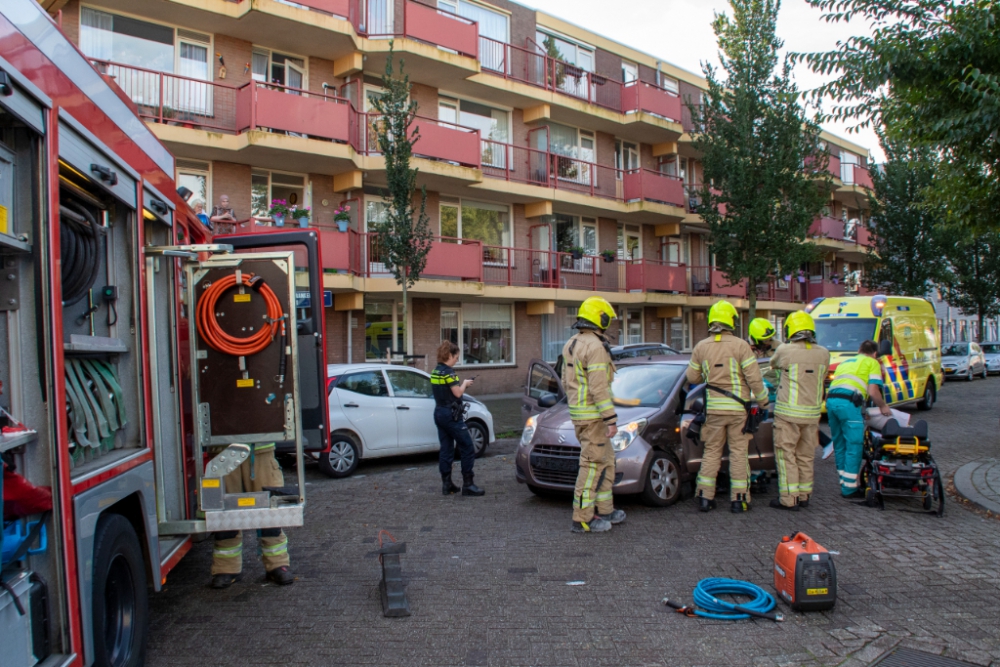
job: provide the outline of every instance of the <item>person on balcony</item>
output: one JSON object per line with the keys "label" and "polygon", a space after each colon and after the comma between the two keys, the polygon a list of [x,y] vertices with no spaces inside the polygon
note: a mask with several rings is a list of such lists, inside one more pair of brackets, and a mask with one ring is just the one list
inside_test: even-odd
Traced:
{"label": "person on balcony", "polygon": [[204,202],[199,200],[194,202],[193,206],[195,215],[207,228],[211,230],[213,226],[208,215],[204,212]]}
{"label": "person on balcony", "polygon": [[230,207],[230,201],[228,195],[222,194],[219,198],[219,204],[213,208],[210,218],[210,223],[209,228],[213,229],[215,224],[221,223],[230,224],[234,224],[238,221],[234,213],[234,209]]}

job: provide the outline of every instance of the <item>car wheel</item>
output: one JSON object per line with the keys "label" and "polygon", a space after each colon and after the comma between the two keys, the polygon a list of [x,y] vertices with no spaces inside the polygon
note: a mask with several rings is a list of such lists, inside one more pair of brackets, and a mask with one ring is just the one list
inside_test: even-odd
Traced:
{"label": "car wheel", "polygon": [[926,385],[923,397],[918,405],[918,409],[924,411],[928,411],[932,409],[936,398],[936,388],[933,381],[928,381]]}
{"label": "car wheel", "polygon": [[486,450],[488,443],[488,432],[485,426],[481,423],[476,421],[467,422],[467,427],[474,446],[475,456],[478,458],[483,456]]}
{"label": "car wheel", "polygon": [[673,454],[660,451],[655,451],[648,467],[644,488],[641,494],[643,503],[656,507],[665,507],[673,504],[680,498],[681,490],[680,468],[676,458]]}
{"label": "car wheel", "polygon": [[966,379],[968,382],[972,382],[974,378],[974,375],[971,366],[970,366],[968,370],[968,375],[967,373]]}
{"label": "car wheel", "polygon": [[331,436],[330,451],[320,453],[318,463],[322,472],[331,478],[344,478],[350,476],[356,470],[360,457],[360,448],[354,438],[346,434],[336,433]]}
{"label": "car wheel", "polygon": [[138,536],[131,523],[123,515],[107,513],[98,519],[94,543],[92,604],[94,664],[112,667],[134,667],[144,664],[148,626],[148,595],[145,563]]}
{"label": "car wheel", "polygon": [[982,374],[981,375],[982,379],[987,379],[988,377],[988,368],[984,365]]}

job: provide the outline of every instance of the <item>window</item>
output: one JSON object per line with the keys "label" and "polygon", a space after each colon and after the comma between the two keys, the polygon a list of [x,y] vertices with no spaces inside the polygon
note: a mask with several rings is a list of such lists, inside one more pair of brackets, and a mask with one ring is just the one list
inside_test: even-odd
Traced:
{"label": "window", "polygon": [[[638,146],[634,143],[619,140],[615,140],[615,168],[622,171],[628,171],[640,168],[639,153]],[[617,177],[621,177],[620,171]]]}
{"label": "window", "polygon": [[638,80],[638,66],[634,63],[623,60],[622,63],[622,81],[627,84]]}
{"label": "window", "polygon": [[504,364],[514,363],[513,344],[513,307],[508,304],[480,303],[461,303],[463,304],[442,305],[441,317],[442,339],[454,341],[461,349],[459,365]]}
{"label": "window", "polygon": [[384,361],[387,357],[388,350],[392,350],[394,354],[399,353],[404,349],[406,339],[405,324],[401,320],[401,307],[394,301],[371,300],[365,299],[365,361]]}
{"label": "window", "polygon": [[337,390],[343,390],[367,396],[380,397],[388,397],[388,390],[382,372],[377,370],[373,371],[366,371],[347,375],[341,378],[337,385]]}
{"label": "window", "polygon": [[506,168],[506,148],[495,144],[505,144],[509,142],[510,132],[510,115],[508,111],[473,102],[448,98],[439,98],[439,120],[479,130],[482,142],[482,162],[484,166]]}
{"label": "window", "polygon": [[643,312],[641,308],[636,309],[626,309],[624,315],[625,322],[623,326],[619,327],[619,344],[624,345],[638,344],[644,342],[643,323]]}
{"label": "window", "polygon": [[505,71],[504,44],[509,42],[509,20],[506,14],[488,8],[483,5],[465,0],[438,0],[437,6],[477,22],[479,35],[489,41],[480,41],[480,61],[482,66],[493,71]]}
{"label": "window", "polygon": [[160,72],[175,72],[175,32],[173,28],[128,17],[115,15],[83,6],[81,10],[80,41],[81,50],[90,57],[153,70]]}
{"label": "window", "polygon": [[854,166],[859,165],[861,161],[860,156],[846,151],[841,151],[841,179],[846,186],[854,183]]}
{"label": "window", "polygon": [[530,374],[528,392],[529,397],[538,399],[545,394],[550,394],[558,396],[560,392],[558,380],[549,370],[542,365],[537,363],[532,366]]}
{"label": "window", "polygon": [[568,38],[540,31],[537,31],[535,41],[539,51],[567,65],[557,65],[555,69],[555,86],[560,90],[571,95],[587,99],[589,82],[586,73],[594,72],[595,54],[594,47],[576,42]]}
{"label": "window", "polygon": [[188,203],[193,207],[195,203],[201,202],[207,212],[211,211],[214,204],[210,187],[210,163],[178,158],[175,163],[176,171],[176,186],[185,187],[193,193]]}
{"label": "window", "polygon": [[665,319],[664,323],[664,327],[667,334],[667,344],[674,349],[681,351],[690,350],[692,346],[689,319],[689,313],[684,313],[682,317]]}
{"label": "window", "polygon": [[659,167],[662,174],[678,177],[685,183],[691,183],[693,179],[689,179],[689,162],[687,157],[679,156],[673,156],[673,158],[660,162]]}
{"label": "window", "polygon": [[555,250],[559,252],[572,252],[574,248],[582,247],[585,255],[597,255],[598,251],[597,220],[592,218],[561,214],[555,214],[550,217],[543,218],[543,220],[554,227],[555,239]]}
{"label": "window", "polygon": [[[677,80],[673,78],[663,75],[661,71],[658,75],[659,86],[664,89],[675,94],[679,94],[679,85]],[[700,90],[692,100],[692,103],[697,104],[701,104],[701,94]]]}
{"label": "window", "polygon": [[255,218],[270,219],[269,211],[272,200],[278,199],[286,201],[289,207],[295,206],[299,207],[308,206],[306,194],[306,176],[260,170],[254,169],[251,176],[252,214]]}
{"label": "window", "polygon": [[426,376],[412,371],[402,370],[387,370],[385,371],[395,397],[414,398],[433,398],[432,388],[430,380]]}
{"label": "window", "polygon": [[[592,163],[596,162],[595,141],[595,136],[593,132],[555,123],[547,123],[548,133],[548,146],[537,145],[533,147],[543,150],[547,150],[561,157],[557,159],[557,177],[568,181],[587,184],[591,183],[591,175]],[[545,132],[534,132],[533,136],[538,137],[537,142],[544,143]]]}
{"label": "window", "polygon": [[509,246],[511,237],[509,206],[469,200],[445,199],[440,204],[441,236],[455,238],[481,241],[484,245],[501,246]]}
{"label": "window", "polygon": [[[254,48],[252,56],[252,80],[285,86],[296,89],[306,89],[306,66],[303,58],[281,54],[264,49]],[[297,91],[289,91],[299,95]]]}
{"label": "window", "polygon": [[637,225],[619,225],[618,230],[618,246],[617,251],[618,259],[627,260],[637,260],[642,259],[642,248],[640,227]]}
{"label": "window", "polygon": [[560,355],[565,344],[576,332],[572,327],[577,320],[577,313],[579,304],[571,306],[556,306],[554,315],[541,315],[541,349],[542,359],[551,363],[555,363]]}

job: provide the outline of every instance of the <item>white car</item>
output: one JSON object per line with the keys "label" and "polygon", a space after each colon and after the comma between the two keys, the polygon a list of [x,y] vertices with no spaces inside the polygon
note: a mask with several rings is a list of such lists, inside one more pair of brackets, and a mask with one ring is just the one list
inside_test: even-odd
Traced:
{"label": "white car", "polygon": [[980,346],[984,354],[987,365],[988,372],[991,374],[1000,374],[1000,342],[991,341],[981,343]]}
{"label": "white car", "polygon": [[988,374],[988,369],[985,357],[979,345],[973,342],[956,342],[942,348],[941,366],[946,379],[963,378],[971,382],[974,377],[986,378]]}
{"label": "white car", "polygon": [[[328,406],[331,426],[330,451],[318,454],[319,465],[324,473],[335,478],[347,477],[355,471],[360,460],[398,455],[439,451],[440,447],[433,415],[435,405],[429,374],[416,369],[388,364],[363,363],[359,364],[332,364],[327,367]],[[469,395],[463,398],[469,404],[467,423],[478,457],[484,453],[487,445],[495,441],[492,415],[483,403]],[[456,450],[456,460],[461,458]]]}

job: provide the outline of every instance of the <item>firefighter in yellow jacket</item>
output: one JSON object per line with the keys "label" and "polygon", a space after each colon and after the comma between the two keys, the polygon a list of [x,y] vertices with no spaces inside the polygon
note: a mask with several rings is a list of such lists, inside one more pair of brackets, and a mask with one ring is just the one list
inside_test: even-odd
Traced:
{"label": "firefighter in yellow jacket", "polygon": [[823,399],[825,377],[830,363],[829,350],[815,343],[815,325],[811,315],[803,311],[797,311],[788,316],[785,323],[785,343],[779,346],[771,358],[770,366],[779,375],[774,424],[774,450],[779,479],[779,498],[771,500],[770,506],[777,509],[796,511],[807,506],[813,489],[813,464],[819,435],[818,431]]}
{"label": "firefighter in yellow jacket", "polygon": [[686,377],[691,384],[707,383],[710,387],[706,389],[706,421],[701,430],[704,452],[697,480],[697,498],[700,512],[715,509],[716,478],[720,467],[723,450],[728,440],[731,489],[731,510],[736,513],[750,510],[748,446],[753,435],[742,432],[748,416],[744,403],[756,400],[762,409],[767,408],[768,396],[756,357],[749,344],[733,334],[737,312],[732,304],[724,300],[713,305],[708,313],[709,336],[698,343],[693,350]]}
{"label": "firefighter in yellow jacket", "polygon": [[579,331],[563,347],[563,382],[567,397],[570,416],[581,447],[579,470],[575,488],[572,532],[604,532],[625,519],[625,511],[614,509],[612,489],[615,477],[615,452],[610,440],[617,432],[615,411],[610,386],[615,371],[604,332],[616,316],[613,307],[602,297],[590,297],[580,306],[577,323],[573,326]]}

